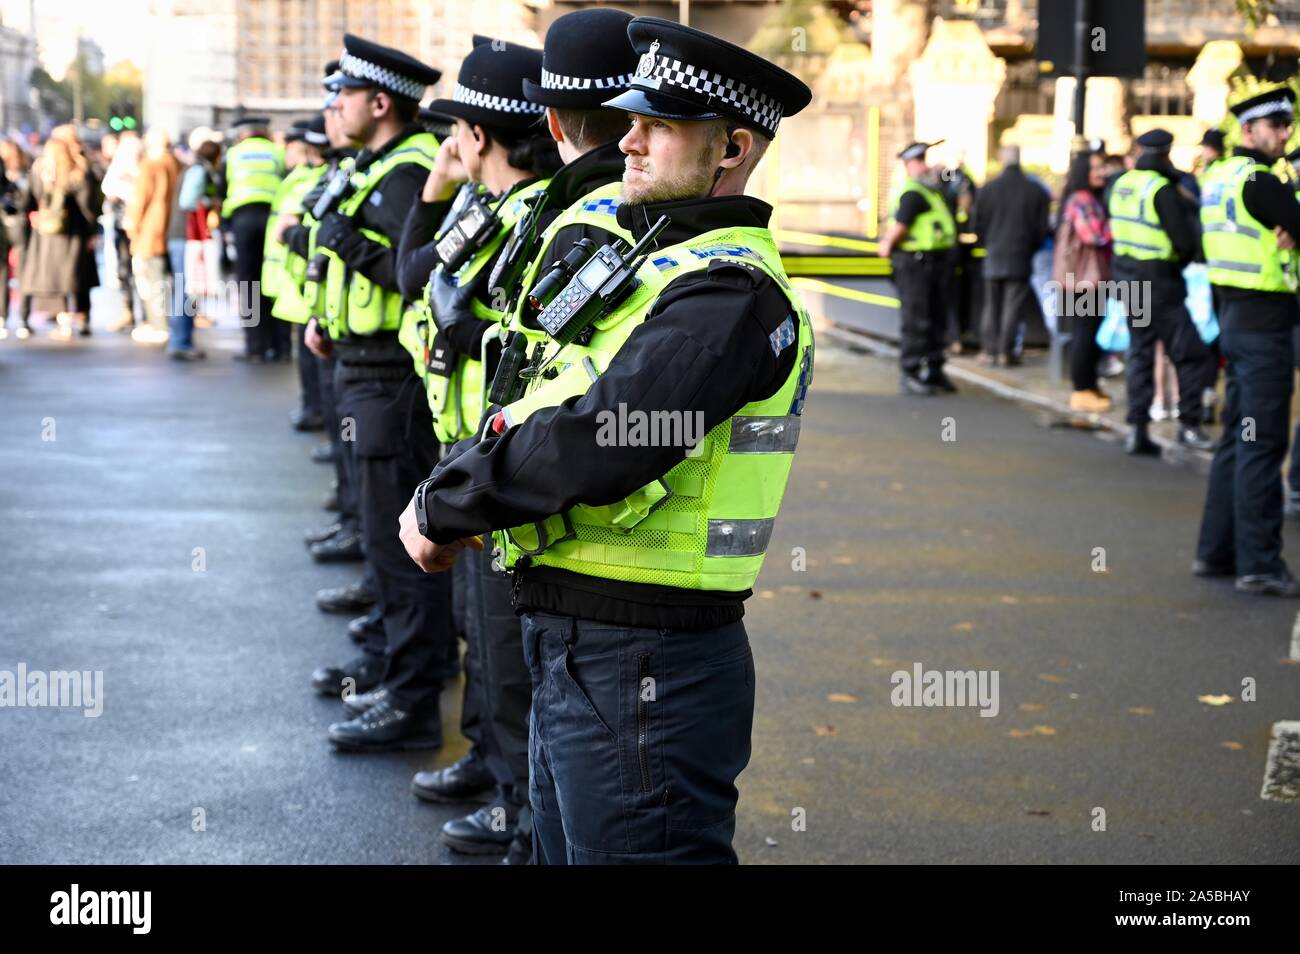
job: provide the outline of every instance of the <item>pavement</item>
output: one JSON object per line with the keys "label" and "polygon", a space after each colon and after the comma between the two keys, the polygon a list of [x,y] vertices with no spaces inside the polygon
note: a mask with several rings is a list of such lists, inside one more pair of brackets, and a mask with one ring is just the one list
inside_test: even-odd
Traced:
{"label": "pavement", "polygon": [[[901,398],[892,363],[848,350],[823,336],[788,494],[746,619],[759,673],[752,760],[741,777],[736,846],[742,862],[1300,863],[1300,769],[1284,760],[1272,769],[1279,800],[1261,798],[1274,723],[1300,719],[1300,653],[1291,637],[1300,603],[1242,596],[1228,583],[1189,575],[1205,480],[1192,469],[1125,457],[1114,444],[1049,422],[976,386],[951,397]],[[440,753],[352,756],[331,751],[324,730],[343,710],[308,687],[313,667],[350,656],[344,619],[316,611],[314,590],[351,580],[356,568],[314,566],[301,543],[301,531],[329,518],[318,506],[330,474],[306,456],[319,437],[289,430],[297,383],[292,366],[251,367],[231,362],[239,332],[227,326],[198,333],[210,360],[182,365],[100,328],[112,319],[98,317],[92,339],[0,341],[0,564],[6,568],[0,670],[102,670],[103,715],[90,719],[74,708],[0,708],[0,740],[8,769],[0,786],[0,862],[457,863],[435,840],[439,824],[460,812],[417,802],[408,791],[412,772],[456,760],[466,744],[453,730]],[[982,670],[999,680],[996,716],[970,706],[895,706],[896,679],[919,663],[926,670]],[[443,694],[447,727],[456,726],[459,686]],[[1288,551],[1300,546],[1295,525],[1286,527]]]}

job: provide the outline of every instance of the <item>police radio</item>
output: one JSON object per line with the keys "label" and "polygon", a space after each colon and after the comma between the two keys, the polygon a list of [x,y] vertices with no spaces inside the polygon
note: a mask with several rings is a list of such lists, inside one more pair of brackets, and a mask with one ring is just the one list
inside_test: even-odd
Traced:
{"label": "police radio", "polygon": [[540,214],[546,203],[547,191],[542,191],[521,200],[528,207],[516,224],[502,252],[498,255],[488,280],[488,289],[512,289],[511,299],[504,310],[508,313],[512,311],[517,293],[516,287],[523,271],[532,256],[525,256],[524,251],[532,249],[536,237],[535,232]]}
{"label": "police radio", "polygon": [[476,186],[464,186],[458,199],[459,211],[455,218],[435,243],[435,251],[446,274],[451,275],[460,270],[490,239],[496,230],[499,219],[483,194],[478,192]]}
{"label": "police radio", "polygon": [[[539,311],[537,322],[561,347],[578,338],[597,320],[613,311],[640,283],[635,277],[656,238],[670,224],[668,216],[661,216],[636,245],[628,250],[624,242],[618,240],[591,253],[593,243],[585,239],[579,241],[564,258],[555,262],[529,295],[530,304]],[[567,276],[568,281],[561,291],[555,291]]]}

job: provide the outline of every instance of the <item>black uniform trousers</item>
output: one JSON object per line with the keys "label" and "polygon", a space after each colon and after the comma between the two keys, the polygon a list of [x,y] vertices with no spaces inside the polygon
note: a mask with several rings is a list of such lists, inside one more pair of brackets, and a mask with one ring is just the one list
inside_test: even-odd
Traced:
{"label": "black uniform trousers", "polygon": [[233,213],[229,221],[234,240],[236,258],[235,273],[239,285],[240,319],[244,332],[246,355],[264,356],[272,353],[277,357],[287,357],[289,352],[289,336],[287,323],[272,316],[273,301],[259,291],[264,254],[265,232],[270,213],[270,205],[262,203],[243,205]]}
{"label": "black uniform trousers", "polygon": [[[410,559],[398,535],[399,519],[418,484],[433,470],[439,452],[423,387],[408,363],[401,380],[355,380],[357,374],[367,374],[340,361],[342,386],[338,394],[339,412],[352,429],[342,436],[354,438],[355,473],[365,554],[374,577],[387,648],[383,685],[398,708],[408,711],[437,711],[440,688],[457,673],[455,635],[452,619],[451,579],[448,573],[427,574]],[[372,652],[375,646],[368,641],[366,651]]]}
{"label": "black uniform trousers", "polygon": [[317,359],[319,366],[319,382],[323,416],[326,422],[327,432],[334,451],[334,468],[336,477],[339,521],[347,530],[356,531],[360,527],[359,502],[357,498],[355,476],[355,463],[353,456],[354,442],[342,440],[341,433],[343,425],[342,416],[339,412],[337,396],[343,386],[341,365],[333,358]]}
{"label": "black uniform trousers", "polygon": [[528,722],[533,683],[523,654],[521,622],[513,610],[511,577],[492,570],[492,547],[489,539],[483,552],[465,552],[456,565],[464,567],[456,582],[463,589],[465,637],[468,649],[465,657],[474,659],[476,686],[472,686],[467,674],[467,707],[472,687],[480,696],[473,705],[480,720],[474,742],[497,786],[493,807],[502,807],[512,823],[528,800]]}
{"label": "black uniform trousers", "polygon": [[1261,295],[1222,299],[1220,343],[1227,363],[1223,433],[1213,457],[1197,549],[1197,558],[1217,567],[1234,568],[1237,576],[1280,573],[1286,566],[1282,556],[1283,498],[1281,466],[1287,452],[1291,395],[1294,387],[1294,346],[1290,326],[1269,331],[1241,329],[1243,316],[1249,326],[1263,309],[1288,307],[1294,316],[1297,302],[1289,296]]}
{"label": "black uniform trousers", "polygon": [[454,564],[450,573],[452,580],[452,603],[453,625],[457,637],[466,643],[462,664],[465,679],[461,715],[461,734],[471,743],[467,757],[486,766],[486,755],[483,748],[482,735],[483,728],[482,709],[481,669],[476,646],[467,636],[466,609],[467,576],[472,561],[465,555]]}
{"label": "black uniform trousers", "polygon": [[925,366],[932,369],[941,368],[944,362],[945,328],[948,311],[947,303],[953,277],[952,254],[950,250],[918,253],[895,251],[890,256],[894,283],[900,296],[900,363],[904,374],[919,375]]}
{"label": "black uniform trousers", "polygon": [[524,649],[533,684],[529,742],[530,780],[534,857],[537,864],[594,864],[737,863],[732,843],[738,794],[734,781],[749,762],[755,691],[754,663],[742,621],[700,631],[628,627],[542,613],[523,615]]}
{"label": "black uniform trousers", "polygon": [[1137,311],[1135,293],[1143,297],[1145,315],[1129,314],[1130,342],[1127,367],[1128,424],[1147,424],[1154,394],[1155,350],[1157,341],[1163,341],[1168,355],[1175,365],[1179,386],[1179,421],[1184,426],[1199,426],[1204,413],[1203,390],[1213,385],[1217,364],[1212,352],[1202,340],[1186,308],[1186,285],[1179,266],[1172,263],[1145,263],[1134,265],[1126,256],[1116,256],[1113,271],[1115,281],[1129,283],[1129,311]]}
{"label": "black uniform trousers", "polygon": [[297,353],[296,360],[300,385],[300,407],[305,414],[323,417],[323,407],[321,395],[320,361],[305,344],[306,324],[299,326],[295,336]]}

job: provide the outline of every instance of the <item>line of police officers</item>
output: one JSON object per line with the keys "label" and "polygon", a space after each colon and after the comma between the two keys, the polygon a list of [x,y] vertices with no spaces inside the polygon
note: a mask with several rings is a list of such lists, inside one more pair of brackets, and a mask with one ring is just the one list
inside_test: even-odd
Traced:
{"label": "line of police officers", "polygon": [[[351,586],[317,595],[323,609],[370,611],[348,626],[361,655],[312,674],[316,690],[342,697],[348,716],[328,729],[336,749],[365,752],[441,746],[440,693],[459,671],[458,637],[466,641],[462,729],[472,747],[456,764],[414,776],[415,795],[438,802],[488,801],[481,809],[445,825],[441,838],[459,852],[504,852],[509,863],[734,862],[735,780],[749,759],[756,673],[742,619],[784,492],[814,361],[810,320],[786,278],[767,223],[772,209],[743,190],[782,118],[807,106],[812,93],[795,77],[736,45],[671,22],[598,7],[557,18],[541,51],[476,36],[449,97],[417,106],[439,73],[399,51],[347,35],[340,60],[327,69],[323,161],[275,188],[263,244],[276,316],[304,324],[303,341],[319,359],[317,385],[337,476],[339,521],[308,536],[315,556],[364,558],[365,575]],[[611,416],[701,423],[702,439],[646,447],[604,426]],[[226,171],[238,195],[242,162]],[[440,142],[420,121],[448,130]]]}

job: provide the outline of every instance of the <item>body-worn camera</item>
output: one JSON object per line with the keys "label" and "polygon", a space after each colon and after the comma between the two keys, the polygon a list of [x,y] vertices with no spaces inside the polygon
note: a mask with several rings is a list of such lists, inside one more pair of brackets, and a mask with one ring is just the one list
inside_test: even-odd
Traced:
{"label": "body-worn camera", "polygon": [[[504,248],[497,258],[488,280],[488,289],[508,288],[515,289],[532,255],[524,255],[525,251],[533,252],[537,236],[536,229],[540,214],[546,203],[547,192],[543,191],[529,196],[522,200],[529,207],[516,224]],[[512,312],[516,293],[512,290],[512,298],[505,308],[506,312]]]}
{"label": "body-worn camera", "polygon": [[[545,277],[530,294],[530,303],[541,309],[536,321],[559,345],[566,345],[579,337],[597,320],[615,309],[639,284],[635,274],[644,262],[656,238],[669,224],[668,216],[661,216],[636,245],[629,249],[620,241],[603,246],[592,254],[590,240],[580,240],[563,259],[553,265]],[[552,293],[551,288],[559,285],[559,272],[572,276],[561,290]]]}
{"label": "body-worn camera", "polygon": [[450,275],[460,270],[480,248],[488,242],[496,229],[498,217],[483,195],[476,191],[468,195],[455,218],[435,243],[435,251],[446,274]]}
{"label": "body-worn camera", "polygon": [[313,207],[311,213],[313,218],[317,221],[323,220],[326,214],[336,209],[353,190],[351,180],[354,168],[349,164],[339,166],[332,175],[326,188]]}

